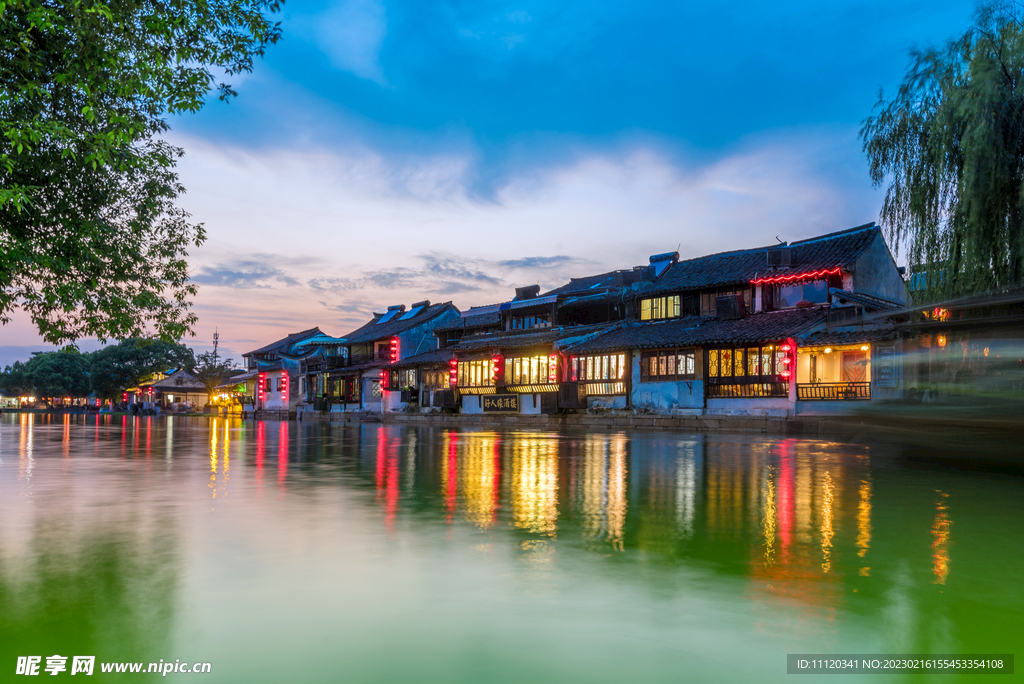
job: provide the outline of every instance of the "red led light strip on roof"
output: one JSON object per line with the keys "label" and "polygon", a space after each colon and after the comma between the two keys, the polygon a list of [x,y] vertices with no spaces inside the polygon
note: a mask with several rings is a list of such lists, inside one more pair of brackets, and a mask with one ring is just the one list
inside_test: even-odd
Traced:
{"label": "red led light strip on roof", "polygon": [[751,284],[775,283],[792,282],[799,280],[816,279],[828,275],[835,275],[840,273],[841,269],[839,266],[833,269],[826,269],[808,273],[769,277],[752,280]]}

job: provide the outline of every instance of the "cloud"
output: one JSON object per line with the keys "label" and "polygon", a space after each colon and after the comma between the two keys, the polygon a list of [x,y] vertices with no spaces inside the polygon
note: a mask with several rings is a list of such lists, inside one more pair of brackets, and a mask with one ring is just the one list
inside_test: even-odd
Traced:
{"label": "cloud", "polygon": [[470,284],[454,282],[441,282],[433,289],[426,291],[432,294],[450,295],[463,293],[480,291],[482,288]]}
{"label": "cloud", "polygon": [[196,274],[191,279],[198,284],[244,289],[255,288],[270,288],[275,282],[289,286],[299,286],[300,281],[275,264],[279,259],[273,255],[263,254],[254,254],[243,258],[237,258],[216,264],[201,266]]}
{"label": "cloud", "polygon": [[424,261],[426,272],[433,277],[440,277],[451,278],[461,281],[467,281],[497,286],[502,283],[501,279],[488,274],[478,268],[483,262],[454,255],[432,252],[418,257]]}
{"label": "cloud", "polygon": [[559,256],[543,257],[539,256],[529,257],[525,257],[513,260],[503,260],[496,263],[501,267],[509,270],[529,269],[546,269],[563,268],[572,265],[584,264],[588,261],[582,258],[560,255]]}
{"label": "cloud", "polygon": [[361,287],[360,281],[356,279],[331,277],[319,277],[308,280],[308,284],[311,289],[322,292],[331,292],[357,290]]}

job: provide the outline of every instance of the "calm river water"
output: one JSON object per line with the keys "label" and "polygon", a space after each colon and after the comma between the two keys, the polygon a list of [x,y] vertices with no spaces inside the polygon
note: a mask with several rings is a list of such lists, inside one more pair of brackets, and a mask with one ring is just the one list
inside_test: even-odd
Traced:
{"label": "calm river water", "polygon": [[[767,682],[787,680],[786,653],[1015,653],[1024,639],[1024,479],[1018,476],[959,471],[905,460],[894,446],[758,436],[458,430],[179,418],[4,415],[0,421],[0,679],[7,681],[20,655],[96,655],[96,681],[152,681],[158,675],[100,674],[100,662],[211,662],[210,682]],[[934,681],[937,677],[850,675],[842,681]],[[798,681],[834,681],[833,677],[797,676]]]}

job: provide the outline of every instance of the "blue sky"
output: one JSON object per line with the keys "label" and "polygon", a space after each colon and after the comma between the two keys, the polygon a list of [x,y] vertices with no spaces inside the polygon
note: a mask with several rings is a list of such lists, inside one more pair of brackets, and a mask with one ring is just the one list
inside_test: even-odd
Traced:
{"label": "blue sky", "polygon": [[[509,298],[516,285],[554,286],[571,277],[644,263],[648,255],[679,248],[684,257],[805,237],[877,220],[882,192],[871,187],[856,131],[879,97],[879,89],[894,90],[907,66],[911,47],[938,44],[969,26],[973,2],[688,3],[562,2],[400,2],[365,0],[302,3],[292,0],[281,17],[284,37],[245,77],[229,79],[241,95],[228,105],[212,100],[199,114],[173,118],[170,138],[187,150],[179,170],[188,192],[181,204],[208,228],[210,241],[191,255],[199,291],[196,347],[204,347],[217,327],[225,347],[236,355],[292,331],[318,325],[330,334],[344,334],[389,304],[452,300],[461,308]],[[0,365],[43,346],[22,316],[3,330]]]}

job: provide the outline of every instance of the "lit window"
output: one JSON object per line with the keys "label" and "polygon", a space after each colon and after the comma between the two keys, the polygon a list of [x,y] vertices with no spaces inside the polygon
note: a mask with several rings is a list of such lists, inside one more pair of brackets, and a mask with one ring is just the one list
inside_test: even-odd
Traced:
{"label": "lit window", "polygon": [[694,348],[684,349],[661,350],[642,353],[640,366],[641,370],[641,381],[689,380],[694,378]]}

